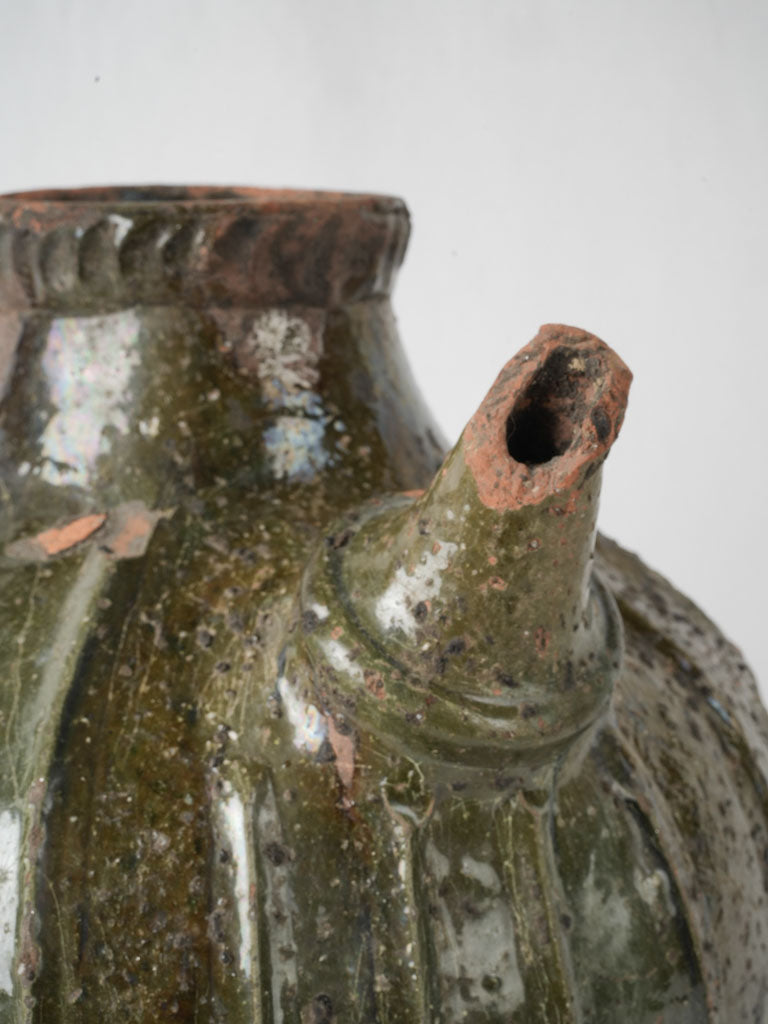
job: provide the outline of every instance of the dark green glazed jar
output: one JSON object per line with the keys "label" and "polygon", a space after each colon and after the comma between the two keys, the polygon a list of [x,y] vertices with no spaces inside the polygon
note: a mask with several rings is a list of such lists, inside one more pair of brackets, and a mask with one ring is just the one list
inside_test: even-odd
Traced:
{"label": "dark green glazed jar", "polygon": [[621,426],[631,374],[601,340],[573,328],[548,326],[506,366],[448,457],[403,362],[388,297],[410,230],[404,204],[384,197],[230,189],[120,188],[5,196],[0,207],[0,1023],[183,1022],[246,1024],[680,1024],[768,1022],[768,799],[766,793],[767,718],[740,655],[695,607],[634,557],[595,533],[601,466]]}

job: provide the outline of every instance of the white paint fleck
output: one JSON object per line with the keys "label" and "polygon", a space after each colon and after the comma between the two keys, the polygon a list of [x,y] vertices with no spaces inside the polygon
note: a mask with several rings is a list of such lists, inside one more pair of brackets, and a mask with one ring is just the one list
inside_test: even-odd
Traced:
{"label": "white paint fleck", "polygon": [[140,420],[138,424],[138,428],[142,436],[152,438],[157,437],[159,430],[160,421],[158,416],[154,415],[149,420]]}
{"label": "white paint fleck", "polygon": [[304,700],[286,677],[282,676],[277,683],[277,689],[283,705],[287,719],[294,728],[293,745],[312,754],[316,754],[327,737],[327,721],[316,706]]}
{"label": "white paint fleck", "polygon": [[668,875],[658,867],[646,876],[636,867],[633,874],[634,885],[641,898],[652,910],[656,908],[658,904],[662,904],[670,917],[674,916],[676,912],[674,902],[672,898],[670,881]]}
{"label": "white paint fleck", "polygon": [[155,853],[163,853],[171,846],[171,840],[168,834],[158,830],[150,830],[150,840],[152,851]]}
{"label": "white paint fleck", "polygon": [[222,831],[231,849],[235,870],[234,890],[240,934],[239,955],[239,966],[247,978],[251,978],[254,947],[253,925],[250,912],[250,882],[251,868],[247,838],[245,808],[239,793],[232,787],[228,787],[228,791],[220,804],[220,815]]}
{"label": "white paint fleck", "polygon": [[395,801],[389,801],[389,809],[403,818],[410,820],[417,826],[422,825],[422,819],[418,813],[413,808]]}
{"label": "white paint fleck", "polygon": [[450,862],[448,857],[438,850],[433,841],[429,840],[426,846],[426,856],[428,865],[437,882],[440,883],[446,879],[450,871]]}
{"label": "white paint fleck", "polygon": [[11,969],[15,951],[16,926],[18,909],[18,876],[20,861],[21,831],[21,818],[8,809],[0,812],[0,991],[12,994],[12,974]]}
{"label": "white paint fleck", "polygon": [[466,854],[462,856],[461,867],[462,873],[476,881],[487,890],[494,894],[501,892],[501,883],[497,873],[491,865],[486,863],[481,862],[473,858],[470,855]]}
{"label": "white paint fleck", "polygon": [[120,246],[130,230],[133,226],[133,222],[130,218],[114,213],[108,216],[108,221],[112,224],[114,231],[114,240],[116,245]]}
{"label": "white paint fleck", "polygon": [[322,645],[322,649],[329,662],[334,668],[351,676],[358,681],[362,681],[364,677],[363,671],[359,664],[354,661],[348,648],[338,640],[329,637]]}
{"label": "white paint fleck", "polygon": [[439,593],[442,582],[442,573],[448,568],[452,556],[458,549],[456,544],[448,541],[439,541],[440,546],[436,553],[426,552],[410,574],[402,567],[398,568],[392,581],[376,603],[376,615],[383,629],[400,629],[411,637],[414,633],[417,624],[412,611],[418,603],[431,599]]}
{"label": "white paint fleck", "polygon": [[161,249],[169,240],[173,233],[173,228],[170,226],[166,226],[159,232],[155,242],[156,248]]}
{"label": "white paint fleck", "polygon": [[590,855],[590,869],[582,887],[582,916],[591,935],[591,942],[594,949],[598,951],[601,958],[609,965],[617,964],[622,961],[631,937],[631,920],[628,905],[622,897],[605,878],[597,879],[596,875],[595,852]]}
{"label": "white paint fleck", "polygon": [[317,603],[313,603],[311,606],[311,610],[321,622],[326,620],[330,614],[327,606]]}

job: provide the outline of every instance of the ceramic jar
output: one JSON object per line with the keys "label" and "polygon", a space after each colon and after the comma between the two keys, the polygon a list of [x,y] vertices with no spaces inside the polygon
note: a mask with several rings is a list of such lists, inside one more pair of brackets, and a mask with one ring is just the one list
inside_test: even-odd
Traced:
{"label": "ceramic jar", "polygon": [[739,654],[694,606],[636,558],[595,533],[602,464],[621,426],[631,374],[604,342],[578,329],[550,325],[508,363],[449,455],[410,378],[388,298],[408,238],[409,216],[401,201],[381,197],[236,189],[115,188],[5,196],[0,208],[0,1021],[371,1022],[670,1023],[768,1021],[766,715]]}

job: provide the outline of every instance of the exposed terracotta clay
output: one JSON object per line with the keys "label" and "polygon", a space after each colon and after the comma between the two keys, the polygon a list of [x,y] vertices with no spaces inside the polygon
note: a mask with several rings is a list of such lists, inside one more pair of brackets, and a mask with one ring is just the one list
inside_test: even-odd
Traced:
{"label": "exposed terracotta clay", "polygon": [[[499,510],[535,504],[560,492],[569,492],[589,465],[599,464],[610,450],[622,423],[632,374],[618,356],[594,335],[560,325],[544,325],[537,336],[508,362],[463,432],[464,457],[474,477],[480,499],[487,507]],[[510,434],[534,404],[537,416],[528,429],[544,448],[530,464],[512,458]]]}
{"label": "exposed terracotta clay", "polygon": [[44,561],[51,557],[65,553],[90,539],[98,543],[100,550],[112,558],[137,558],[144,554],[155,527],[161,519],[168,518],[173,514],[172,510],[148,510],[142,501],[122,503],[110,511],[109,515],[100,513],[79,517],[62,526],[52,527],[32,537],[18,539],[5,547],[5,557],[23,561]]}
{"label": "exposed terracotta clay", "polygon": [[137,558],[144,554],[157,523],[172,516],[174,510],[150,510],[141,502],[129,502],[116,507],[110,514],[108,527],[100,540],[101,549],[113,558]]}
{"label": "exposed terracotta clay", "polygon": [[341,732],[332,717],[328,718],[328,737],[335,756],[335,764],[339,779],[345,789],[350,790],[353,782],[355,770],[355,739],[354,734]]}
{"label": "exposed terracotta clay", "polygon": [[36,561],[45,559],[68,550],[90,537],[103,526],[107,518],[106,514],[90,514],[71,521],[62,526],[52,527],[30,538],[20,539],[6,546],[5,553],[7,557]]}

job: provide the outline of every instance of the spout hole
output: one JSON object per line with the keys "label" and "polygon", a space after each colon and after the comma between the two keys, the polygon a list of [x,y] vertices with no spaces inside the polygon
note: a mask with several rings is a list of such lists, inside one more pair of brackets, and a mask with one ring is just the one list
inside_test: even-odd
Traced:
{"label": "spout hole", "polygon": [[532,406],[517,413],[511,413],[507,421],[507,446],[509,454],[515,461],[529,465],[542,464],[563,453],[568,448],[569,438],[562,440],[562,426],[556,414],[551,410],[544,407]]}
{"label": "spout hole", "polygon": [[577,419],[583,415],[582,403],[584,388],[588,378],[587,368],[584,361],[577,353],[561,348],[552,353],[534,376],[526,390],[517,400],[506,421],[506,439],[508,453],[515,461],[529,466],[543,464],[566,452],[573,439]]}

